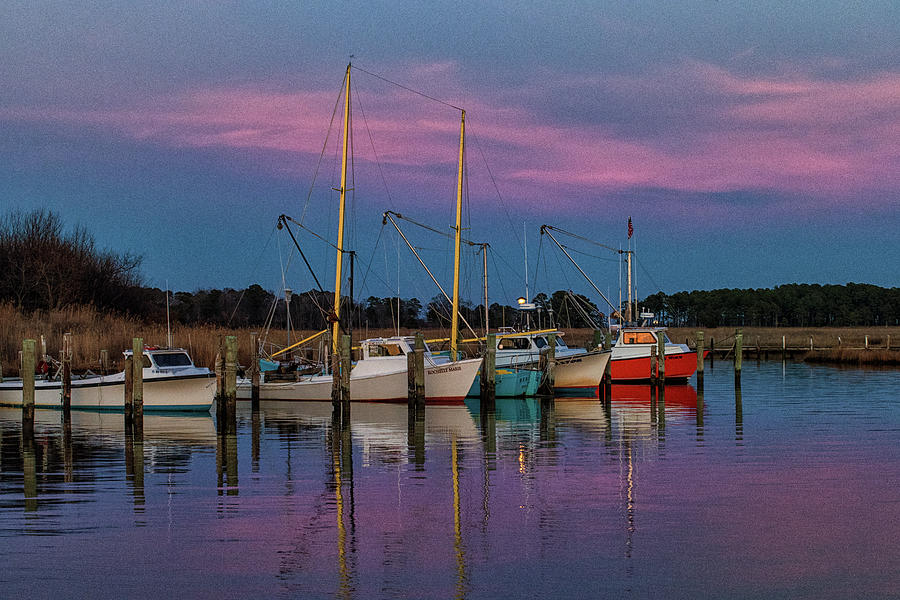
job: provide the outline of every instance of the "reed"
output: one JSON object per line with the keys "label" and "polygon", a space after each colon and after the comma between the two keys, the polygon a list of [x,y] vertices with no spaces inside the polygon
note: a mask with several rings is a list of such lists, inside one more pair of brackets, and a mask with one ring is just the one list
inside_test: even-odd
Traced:
{"label": "reed", "polygon": [[872,366],[900,366],[900,350],[867,350],[840,348],[833,348],[828,350],[821,350],[808,353],[803,359],[807,362],[833,364],[861,365]]}

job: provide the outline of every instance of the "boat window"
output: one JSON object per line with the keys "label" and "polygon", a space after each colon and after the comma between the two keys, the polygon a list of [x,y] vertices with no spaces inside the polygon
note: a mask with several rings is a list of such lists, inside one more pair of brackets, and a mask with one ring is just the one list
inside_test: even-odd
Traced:
{"label": "boat window", "polygon": [[405,355],[401,347],[397,344],[373,344],[369,346],[369,357],[395,356],[400,356]]}
{"label": "boat window", "polygon": [[535,337],[534,339],[535,345],[539,348],[543,348],[548,345],[547,339],[543,337]]}
{"label": "boat window", "polygon": [[557,348],[560,348],[567,349],[567,346],[561,337],[557,337],[556,340],[556,344]]}
{"label": "boat window", "polygon": [[151,362],[148,355],[144,354],[142,356],[142,367],[145,368],[151,368],[152,366]]}
{"label": "boat window", "polygon": [[[154,354],[154,359],[159,368],[178,367],[186,366],[185,367],[192,366],[192,363],[188,355],[184,353],[166,353],[164,354]],[[144,365],[149,367],[149,364]]]}
{"label": "boat window", "polygon": [[527,337],[512,337],[510,338],[501,338],[498,344],[498,349],[504,350],[527,350],[531,346]]}
{"label": "boat window", "polygon": [[645,344],[656,343],[656,337],[650,332],[623,332],[623,344]]}

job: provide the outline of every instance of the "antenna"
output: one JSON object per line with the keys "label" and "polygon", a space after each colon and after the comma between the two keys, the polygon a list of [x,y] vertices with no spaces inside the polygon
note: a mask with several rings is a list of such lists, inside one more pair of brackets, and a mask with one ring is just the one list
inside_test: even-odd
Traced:
{"label": "antenna", "polygon": [[169,294],[169,289],[168,280],[166,280],[166,304],[167,326],[167,347],[172,348],[173,346],[173,339],[171,330],[170,319]]}

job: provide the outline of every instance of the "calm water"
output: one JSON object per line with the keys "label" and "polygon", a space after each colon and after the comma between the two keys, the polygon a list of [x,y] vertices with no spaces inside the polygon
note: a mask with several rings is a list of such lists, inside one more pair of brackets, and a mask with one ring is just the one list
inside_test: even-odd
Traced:
{"label": "calm water", "polygon": [[145,417],[144,443],[126,443],[121,415],[75,412],[69,441],[55,411],[38,411],[34,448],[23,447],[19,411],[0,408],[0,597],[51,597],[554,598],[898,598],[900,584],[900,371],[864,371],[771,362],[745,363],[742,394],[736,399],[729,363],[718,362],[708,373],[701,405],[692,386],[669,386],[663,403],[652,402],[648,387],[618,386],[609,411],[596,400],[498,400],[495,411],[482,413],[477,400],[460,407],[427,407],[423,421],[409,418],[406,406],[353,405],[349,428],[333,427],[330,404],[267,404],[255,415],[242,403],[236,436],[217,436],[213,417]]}

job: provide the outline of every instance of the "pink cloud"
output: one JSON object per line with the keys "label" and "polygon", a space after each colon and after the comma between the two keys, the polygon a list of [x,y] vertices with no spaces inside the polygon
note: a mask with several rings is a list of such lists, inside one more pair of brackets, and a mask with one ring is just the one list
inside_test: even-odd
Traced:
{"label": "pink cloud", "polygon": [[[466,103],[471,129],[486,146],[500,151],[487,157],[493,174],[506,195],[534,203],[565,196],[573,190],[593,194],[637,188],[660,188],[691,192],[764,190],[833,200],[876,190],[890,202],[900,184],[900,73],[883,73],[852,81],[828,81],[795,71],[769,76],[743,76],[714,65],[687,62],[672,70],[604,81],[589,77],[548,80],[511,91],[472,94]],[[286,154],[284,164],[274,166],[280,173],[297,167],[296,155],[319,156],[336,100],[336,90],[278,91],[251,87],[189,90],[166,98],[153,98],[119,110],[20,108],[0,109],[1,118],[60,122],[108,127],[135,139],[172,146],[263,150]],[[354,109],[356,122],[355,147],[360,167],[372,166],[375,156],[394,182],[435,185],[454,175],[458,138],[458,115],[453,109],[425,101],[408,92],[384,85],[385,94],[361,89]],[[655,135],[635,135],[626,127],[587,123],[575,126],[548,121],[524,106],[554,89],[594,89],[601,86],[615,94],[667,95],[692,88],[715,100],[707,106],[688,107],[685,120]],[[409,66],[411,78],[421,79],[437,73],[450,79],[443,93],[458,94],[454,63]],[[328,144],[340,143],[336,129]]]}

